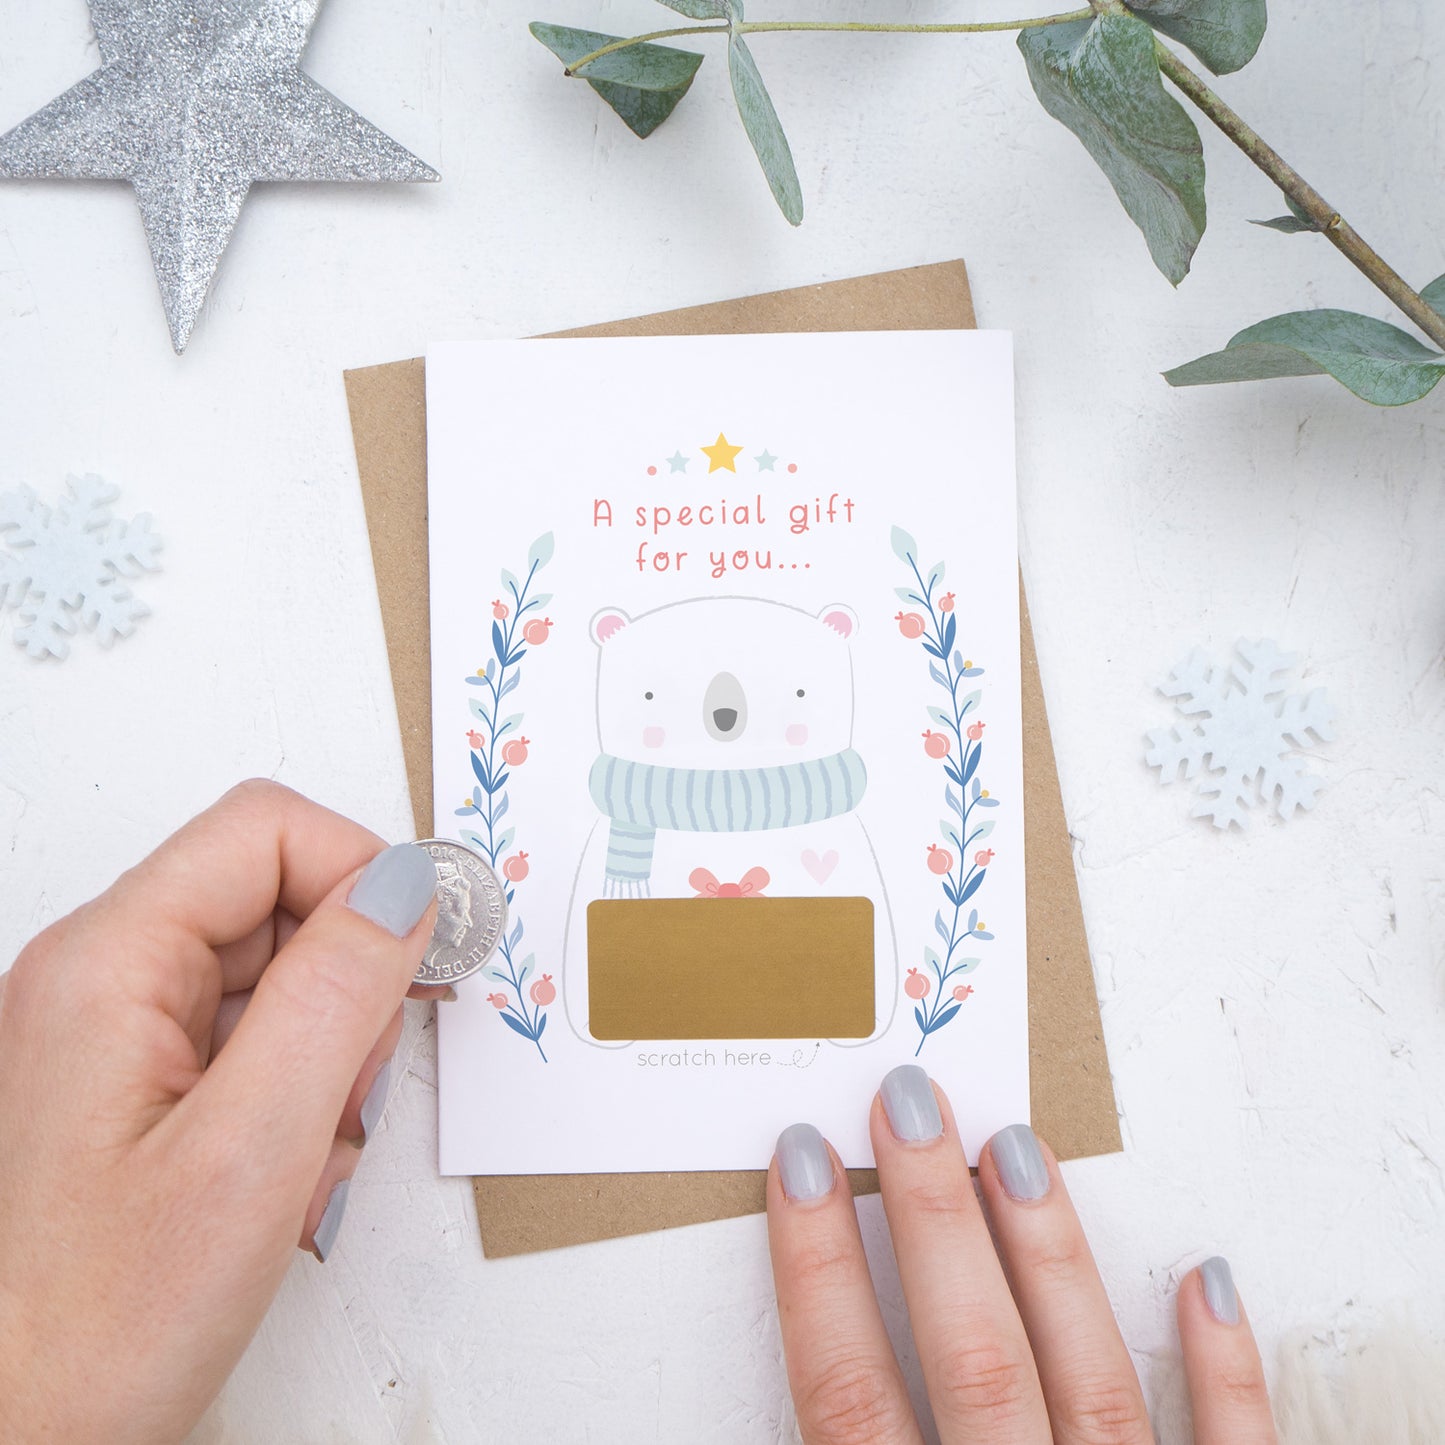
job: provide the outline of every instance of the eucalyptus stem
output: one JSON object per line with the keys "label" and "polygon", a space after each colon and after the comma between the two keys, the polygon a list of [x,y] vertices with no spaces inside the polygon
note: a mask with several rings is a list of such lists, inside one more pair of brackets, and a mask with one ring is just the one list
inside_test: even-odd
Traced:
{"label": "eucalyptus stem", "polygon": [[1046,16],[986,22],[924,24],[902,24],[814,21],[743,22],[671,28],[616,40],[585,55],[565,70],[569,78],[602,57],[639,44],[691,35],[717,33],[814,32],[894,34],[959,34],[1016,31],[1088,19],[1093,12],[1086,6],[1080,9]]}
{"label": "eucalyptus stem", "polygon": [[1221,131],[1301,209],[1337,249],[1435,343],[1445,349],[1445,320],[1383,259],[1335,209],[1169,48],[1156,41],[1155,46],[1160,72],[1169,78]]}

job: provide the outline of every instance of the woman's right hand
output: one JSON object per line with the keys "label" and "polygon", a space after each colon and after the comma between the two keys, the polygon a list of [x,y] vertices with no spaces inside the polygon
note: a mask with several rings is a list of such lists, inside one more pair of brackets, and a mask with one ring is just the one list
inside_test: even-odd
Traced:
{"label": "woman's right hand", "polygon": [[[1155,1440],[1133,1366],[1055,1159],[1024,1124],[1002,1130],[984,1147],[978,1172],[986,1213],[978,1202],[948,1100],[919,1067],[907,1064],[889,1073],[872,1105],[870,1124],[882,1195],[934,1419],[943,1445],[1151,1445]],[[781,1135],[768,1182],[769,1230],[783,1341],[799,1426],[807,1445],[916,1445],[923,1439],[875,1297],[845,1171],[836,1154],[812,1125],[798,1124]],[[1276,1438],[1258,1350],[1225,1261],[1215,1257],[1184,1276],[1178,1296],[1178,1318],[1198,1445],[1274,1445]]]}

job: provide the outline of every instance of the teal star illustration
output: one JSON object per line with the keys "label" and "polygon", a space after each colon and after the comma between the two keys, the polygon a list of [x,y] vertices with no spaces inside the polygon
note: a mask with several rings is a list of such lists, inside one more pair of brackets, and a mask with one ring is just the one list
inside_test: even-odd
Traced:
{"label": "teal star illustration", "polygon": [[755,459],[759,471],[773,471],[777,457],[771,454],[765,449],[763,453],[759,454]]}
{"label": "teal star illustration", "polygon": [[690,458],[684,457],[680,450],[667,460],[673,474],[678,473],[685,472]]}

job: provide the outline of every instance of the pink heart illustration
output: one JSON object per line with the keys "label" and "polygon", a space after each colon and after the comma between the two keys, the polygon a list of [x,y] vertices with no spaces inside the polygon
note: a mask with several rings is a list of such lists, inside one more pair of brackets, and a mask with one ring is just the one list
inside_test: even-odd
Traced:
{"label": "pink heart illustration", "polygon": [[801,860],[806,870],[817,883],[822,884],[831,876],[839,861],[839,855],[836,850],[830,849],[821,855],[809,848],[802,853]]}

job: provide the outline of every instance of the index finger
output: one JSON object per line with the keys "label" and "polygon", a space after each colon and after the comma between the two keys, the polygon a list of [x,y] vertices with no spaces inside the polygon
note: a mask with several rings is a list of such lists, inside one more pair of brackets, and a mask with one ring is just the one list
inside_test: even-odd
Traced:
{"label": "index finger", "polygon": [[370,860],[386,846],[385,841],[364,827],[279,784],[253,779],[235,786],[216,803],[181,828],[121,878],[101,900],[109,914],[133,915],[149,929],[165,923],[212,948],[246,937],[279,907],[299,919],[307,918],[341,878]]}

